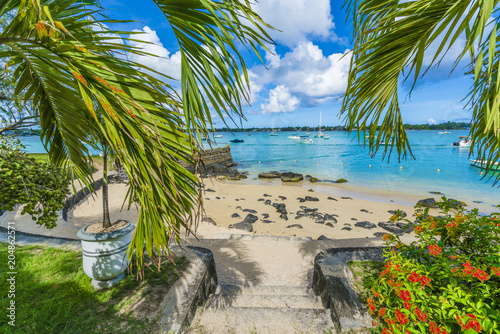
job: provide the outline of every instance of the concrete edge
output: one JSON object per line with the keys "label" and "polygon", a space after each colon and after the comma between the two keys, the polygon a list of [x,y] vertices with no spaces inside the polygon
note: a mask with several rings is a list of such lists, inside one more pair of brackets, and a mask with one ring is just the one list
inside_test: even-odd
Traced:
{"label": "concrete edge", "polygon": [[312,287],[314,292],[321,297],[324,307],[330,310],[332,320],[338,333],[372,327],[372,318],[365,306],[360,303],[356,293],[351,285],[352,274],[347,266],[347,261],[365,261],[370,260],[383,261],[383,251],[384,247],[355,247],[351,248],[343,248],[327,249],[321,252],[316,255],[314,261],[313,282]]}
{"label": "concrete edge", "polygon": [[215,292],[217,285],[217,277],[213,253],[209,250],[201,247],[188,246],[181,250],[177,245],[172,248],[176,256],[186,256],[189,261],[188,266],[174,285],[170,288],[161,305],[162,315],[159,324],[161,333],[176,334],[181,332],[190,325],[195,315],[197,307],[203,305],[211,294]]}
{"label": "concrete edge", "polygon": [[[53,240],[71,242],[76,241],[80,241],[80,239],[76,238],[71,238],[59,237],[51,236],[40,234],[36,234],[24,232],[21,231],[16,229],[15,231],[15,235],[17,236],[21,236],[31,238],[36,238],[43,239],[49,241],[55,241]],[[8,229],[2,226],[0,226],[0,233],[8,233]]]}

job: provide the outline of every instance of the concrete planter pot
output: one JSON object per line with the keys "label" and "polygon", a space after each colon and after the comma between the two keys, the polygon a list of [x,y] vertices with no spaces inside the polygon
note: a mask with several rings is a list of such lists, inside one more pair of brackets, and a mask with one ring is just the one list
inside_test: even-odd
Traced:
{"label": "concrete planter pot", "polygon": [[92,285],[97,289],[113,285],[119,281],[124,277],[124,272],[128,265],[126,253],[128,247],[132,239],[132,232],[136,226],[132,223],[127,221],[128,225],[119,230],[102,233],[90,233],[85,231],[89,225],[79,230],[77,234],[78,238],[81,239],[83,260],[82,258],[84,272],[92,279]]}

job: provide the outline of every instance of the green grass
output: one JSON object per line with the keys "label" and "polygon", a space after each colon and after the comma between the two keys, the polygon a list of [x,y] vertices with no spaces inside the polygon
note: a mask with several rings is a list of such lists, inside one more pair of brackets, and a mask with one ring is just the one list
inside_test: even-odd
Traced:
{"label": "green grass", "polygon": [[[149,321],[140,315],[152,313],[170,286],[175,282],[188,262],[185,258],[175,259],[176,266],[165,260],[159,272],[146,269],[145,281],[137,281],[133,275],[129,275],[115,287],[99,291],[94,291],[89,278],[83,273],[81,251],[77,251],[38,245],[16,246],[16,289],[15,293],[16,313],[15,327],[8,325],[7,310],[10,300],[7,295],[9,290],[7,268],[7,243],[0,243],[0,261],[3,270],[0,271],[0,317],[0,333],[7,333],[154,333],[158,330],[155,326],[156,319]],[[129,306],[141,298],[147,301],[139,310],[131,311]]]}
{"label": "green grass", "polygon": [[[48,160],[49,158],[47,153],[29,153],[29,156],[33,157],[37,160],[35,161],[44,162],[48,162]],[[103,164],[103,157],[102,157],[98,155],[91,155],[92,159],[95,165],[102,166]]]}

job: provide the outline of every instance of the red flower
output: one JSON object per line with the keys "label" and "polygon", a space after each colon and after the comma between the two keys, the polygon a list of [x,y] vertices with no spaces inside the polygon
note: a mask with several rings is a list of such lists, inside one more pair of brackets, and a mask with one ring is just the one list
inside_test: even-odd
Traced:
{"label": "red flower", "polygon": [[499,268],[491,267],[491,275],[495,275],[500,276],[500,266]]}
{"label": "red flower", "polygon": [[389,329],[384,328],[382,332],[382,334],[391,334],[393,333],[388,330]]}
{"label": "red flower", "polygon": [[375,307],[373,299],[371,299],[370,296],[367,300],[369,307],[369,311],[370,309],[371,314],[373,314],[375,310]]}
{"label": "red flower", "polygon": [[423,312],[423,311],[418,308],[416,308],[415,311],[418,318],[422,321],[426,322],[427,320],[428,314]]}
{"label": "red flower", "polygon": [[382,238],[385,242],[386,241],[390,239],[390,236],[388,234],[384,234]]}
{"label": "red flower", "polygon": [[380,310],[379,308],[378,314],[378,318],[382,317],[380,316],[385,316],[386,314],[386,308],[381,308]]}
{"label": "red flower", "polygon": [[431,287],[430,286],[431,279],[423,275],[420,277],[420,281],[423,286],[427,286]]}
{"label": "red flower", "polygon": [[441,254],[442,248],[437,245],[431,245],[428,247],[430,255],[439,256]]}
{"label": "red flower", "polygon": [[424,229],[420,226],[418,226],[414,228],[414,232],[417,234],[420,234],[423,230]]}
{"label": "red flower", "polygon": [[410,282],[416,283],[420,281],[420,277],[416,272],[412,272],[409,276],[408,278]]}
{"label": "red flower", "polygon": [[485,272],[477,268],[475,268],[473,276],[477,278],[482,282],[489,279],[489,275]]}
{"label": "red flower", "polygon": [[405,315],[398,310],[400,309],[396,309],[395,316],[396,314],[396,318],[400,324],[404,325],[409,322],[408,316]]}
{"label": "red flower", "polygon": [[377,326],[377,324],[374,320],[372,323],[373,326]]}
{"label": "red flower", "polygon": [[434,334],[438,334],[440,333],[440,329],[439,328],[435,322],[430,322],[429,325],[430,327],[430,331]]}
{"label": "red flower", "polygon": [[401,290],[398,295],[402,300],[406,302],[407,301],[411,301],[411,295],[409,291],[407,290]]}
{"label": "red flower", "polygon": [[410,310],[412,305],[411,304],[411,303],[405,301],[404,303],[404,307],[409,310]]}
{"label": "red flower", "polygon": [[467,262],[463,264],[464,268],[464,275],[472,275],[473,273],[473,269],[469,261],[467,261]]}

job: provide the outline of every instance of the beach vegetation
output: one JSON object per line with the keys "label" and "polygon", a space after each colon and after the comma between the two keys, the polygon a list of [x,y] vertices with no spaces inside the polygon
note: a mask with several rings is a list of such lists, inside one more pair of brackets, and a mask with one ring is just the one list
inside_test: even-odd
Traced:
{"label": "beach vegetation", "polygon": [[53,228],[56,224],[58,218],[59,212],[65,204],[65,199],[69,192],[69,185],[68,176],[62,169],[46,161],[40,161],[25,153],[24,148],[18,139],[2,136],[0,134],[0,211],[12,211],[17,206],[22,206],[21,214],[29,214],[35,223],[46,228]]}
{"label": "beach vegetation", "polygon": [[385,255],[386,261],[383,269],[371,284],[370,295],[367,299],[369,310],[378,324],[384,326],[383,333],[493,333],[500,333],[500,214],[496,213],[486,216],[479,215],[477,209],[467,211],[450,203],[444,197],[442,202],[437,203],[441,211],[439,216],[430,216],[428,208],[416,207],[416,223],[399,217],[395,220],[405,220],[413,225],[417,240],[407,243],[403,242],[398,235],[383,235],[386,242]]}
{"label": "beach vegetation", "polygon": [[[159,333],[157,322],[162,315],[160,306],[161,300],[180,276],[188,263],[186,257],[178,257],[170,259],[162,258],[162,271],[146,269],[143,282],[136,280],[133,275],[129,275],[118,284],[108,289],[95,291],[90,283],[90,278],[85,274],[81,265],[82,259],[81,251],[65,248],[40,245],[16,245],[16,274],[15,304],[17,308],[15,326],[11,326],[5,321],[0,322],[0,332],[7,333]],[[0,290],[9,291],[9,280],[11,274],[4,270],[0,271]],[[0,243],[0,260],[6,263],[9,252],[8,243]],[[7,294],[0,301],[0,305],[4,318],[12,297],[7,298]],[[145,259],[148,266],[153,266],[149,259]]]}
{"label": "beach vegetation", "polygon": [[[447,0],[441,1],[427,0],[397,1],[345,0],[344,5],[348,14],[348,20],[352,20],[354,43],[346,92],[343,98],[342,113],[345,117],[345,124],[349,132],[358,128],[358,139],[369,147],[370,153],[374,154],[380,150],[388,159],[395,150],[399,158],[413,156],[404,125],[400,107],[401,84],[406,82],[405,94],[411,94],[418,80],[432,68],[439,65],[445,56],[450,56],[452,49],[455,56],[452,70],[459,71],[464,69],[474,79],[469,94],[464,97],[464,108],[472,108],[472,117],[470,130],[471,144],[469,153],[487,162],[485,167],[489,171],[500,158],[500,114],[499,110],[500,78],[498,72],[500,61],[500,24],[498,1],[461,1]],[[500,174],[496,174],[495,180],[500,181]]]}
{"label": "beach vegetation", "polygon": [[12,15],[0,35],[1,59],[6,61],[6,67],[13,69],[12,80],[15,96],[23,95],[23,102],[36,112],[40,124],[41,138],[53,164],[75,175],[75,181],[92,190],[92,170],[88,163],[89,146],[97,149],[104,140],[109,150],[120,162],[129,178],[128,201],[140,202],[140,212],[136,230],[127,254],[130,258],[135,250],[138,269],[142,269],[144,251],[150,255],[170,252],[169,242],[179,241],[182,228],[190,231],[193,223],[198,222],[201,202],[200,183],[196,176],[185,169],[183,163],[197,165],[196,157],[202,137],[207,136],[212,126],[211,112],[227,119],[242,117],[242,104],[249,99],[249,82],[246,67],[240,52],[242,44],[253,53],[272,42],[266,31],[267,26],[252,9],[250,3],[234,0],[204,1],[154,1],[172,28],[180,50],[182,71],[178,90],[173,86],[170,78],[142,64],[131,62],[126,55],[157,56],[145,53],[141,48],[131,45],[141,40],[140,32],[116,30],[109,28],[126,22],[107,17],[98,0],[5,0],[0,7],[0,18]]}

